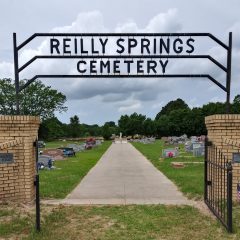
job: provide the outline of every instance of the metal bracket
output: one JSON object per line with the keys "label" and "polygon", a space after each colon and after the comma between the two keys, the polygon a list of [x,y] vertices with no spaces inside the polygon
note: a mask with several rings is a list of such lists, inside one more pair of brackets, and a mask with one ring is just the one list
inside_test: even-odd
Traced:
{"label": "metal bracket", "polygon": [[208,186],[211,186],[212,185],[212,181],[208,180],[207,183]]}

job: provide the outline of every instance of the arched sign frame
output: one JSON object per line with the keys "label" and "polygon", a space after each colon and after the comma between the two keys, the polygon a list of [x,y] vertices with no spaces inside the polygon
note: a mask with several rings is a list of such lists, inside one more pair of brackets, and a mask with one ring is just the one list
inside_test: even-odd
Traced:
{"label": "arched sign frame", "polygon": [[[232,32],[229,32],[228,46],[227,45],[210,33],[36,33],[17,46],[17,38],[16,33],[13,33],[14,64],[16,99],[16,106],[17,114],[20,114],[18,94],[35,80],[39,78],[144,78],[207,78],[223,90],[226,94],[226,113],[229,113],[230,109],[231,73],[232,45]],[[61,55],[57,54],[41,55],[36,55],[20,67],[18,59],[20,50],[33,40],[41,37],[49,37],[54,38],[61,37],[65,38],[78,37],[82,38],[91,37],[121,37],[133,38],[142,37],[179,37],[208,37],[227,51],[227,66],[222,65],[221,63],[209,55],[201,55],[197,54],[195,55],[185,54],[187,55],[179,54],[175,55],[167,54],[168,55],[149,54],[133,55],[135,54],[121,55],[105,55],[107,54],[97,55]],[[155,59],[153,58],[169,59],[173,58],[176,59],[182,58],[183,59],[208,59],[226,73],[226,81],[225,86],[209,74],[79,74],[71,75],[53,74],[35,75],[22,86],[19,83],[19,74],[31,64],[38,59],[90,59],[96,59]]]}

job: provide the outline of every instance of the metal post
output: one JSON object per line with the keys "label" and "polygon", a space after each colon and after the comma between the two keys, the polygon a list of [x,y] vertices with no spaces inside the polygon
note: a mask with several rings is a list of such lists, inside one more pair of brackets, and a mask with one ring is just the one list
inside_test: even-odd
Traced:
{"label": "metal post", "polygon": [[35,182],[36,188],[36,230],[39,231],[40,231],[40,202],[39,187],[39,173],[38,175],[37,173]]}
{"label": "metal post", "polygon": [[233,232],[232,225],[232,166],[230,161],[227,165],[227,218],[228,232],[232,233]]}
{"label": "metal post", "polygon": [[15,79],[15,83],[16,99],[16,114],[18,115],[20,114],[19,101],[19,78],[18,61],[18,57],[17,42],[16,33],[13,33],[13,42],[14,58],[14,65]]}
{"label": "metal post", "polygon": [[208,139],[206,136],[205,143],[205,155],[204,170],[204,200],[207,201],[208,188],[207,179],[207,175],[208,171],[207,166],[208,168],[208,161],[207,163],[208,159]]}
{"label": "metal post", "polygon": [[40,199],[39,186],[39,182],[38,165],[38,140],[36,140],[35,143],[35,147],[36,165],[37,173],[35,179],[36,196],[36,201],[35,199],[36,203],[36,230],[39,231],[40,231]]}
{"label": "metal post", "polygon": [[226,102],[226,113],[229,114],[230,112],[230,97],[231,81],[231,68],[232,52],[232,32],[229,32],[229,42],[227,54],[227,67],[226,84],[227,91]]}

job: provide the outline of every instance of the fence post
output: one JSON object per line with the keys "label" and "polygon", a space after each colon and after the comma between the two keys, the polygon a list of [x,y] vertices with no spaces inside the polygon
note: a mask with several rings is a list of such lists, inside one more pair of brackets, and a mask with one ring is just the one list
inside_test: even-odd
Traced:
{"label": "fence post", "polygon": [[205,158],[204,165],[204,200],[207,201],[208,188],[207,179],[207,175],[208,169],[207,170],[208,165],[207,167],[208,162],[207,164],[208,158],[208,139],[206,136],[205,143],[205,156],[204,160]]}
{"label": "fence post", "polygon": [[227,165],[227,218],[228,232],[232,233],[233,232],[232,225],[232,166],[231,162],[228,162]]}
{"label": "fence post", "polygon": [[40,200],[39,185],[39,181],[38,164],[38,140],[37,138],[34,144],[35,145],[36,167],[36,171],[37,171],[35,179],[36,198],[35,202],[36,204],[36,230],[39,232],[41,230],[40,221]]}

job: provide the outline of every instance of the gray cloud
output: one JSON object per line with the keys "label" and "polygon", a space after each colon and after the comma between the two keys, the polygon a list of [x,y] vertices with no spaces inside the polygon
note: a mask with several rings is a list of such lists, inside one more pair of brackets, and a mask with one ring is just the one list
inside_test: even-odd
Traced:
{"label": "gray cloud", "polygon": [[[4,26],[0,30],[0,77],[13,77],[12,50],[12,32],[17,30],[19,40],[23,40],[34,32],[170,32],[211,32],[227,43],[228,31],[233,31],[232,94],[232,99],[239,91],[240,67],[239,63],[240,59],[240,19],[238,11],[240,3],[234,0],[234,4],[229,5],[229,1],[225,0],[220,3],[216,0],[210,1],[204,0],[191,3],[185,0],[172,2],[152,0],[132,1],[123,0],[119,3],[108,0],[98,1],[80,1],[70,0],[68,4],[61,0],[35,2],[25,0],[25,5],[21,3],[12,4],[0,2],[2,12],[0,19]],[[72,79],[43,79],[45,83],[61,91],[67,95],[69,108],[68,114],[58,116],[64,121],[75,113],[81,116],[81,121],[91,123],[97,122],[102,123],[108,120],[117,120],[121,114],[137,111],[152,117],[157,113],[164,104],[173,99],[181,97],[192,106],[198,106],[212,100],[225,101],[225,93],[206,79]],[[168,73],[209,73],[224,83],[225,79],[224,73],[207,60],[193,61],[180,61],[169,61]],[[22,74],[22,78],[34,76],[36,72],[47,73],[56,72],[66,74],[75,72],[75,63],[71,61],[38,61]],[[226,64],[226,53],[210,41],[197,40],[197,48],[204,53],[209,53],[222,63]],[[46,41],[27,47],[20,55],[22,63],[34,55],[48,52]],[[43,2],[48,4],[49,8],[43,6]],[[25,11],[27,5],[31,11]],[[54,6],[56,11],[49,11]],[[214,5],[214,14],[212,13]]]}

